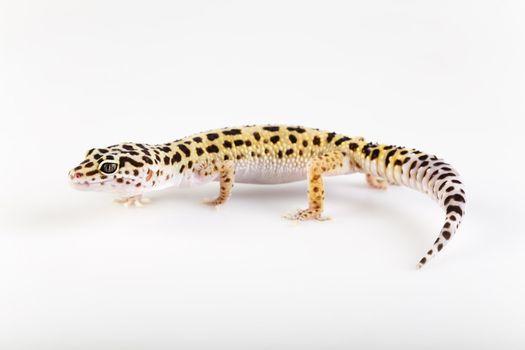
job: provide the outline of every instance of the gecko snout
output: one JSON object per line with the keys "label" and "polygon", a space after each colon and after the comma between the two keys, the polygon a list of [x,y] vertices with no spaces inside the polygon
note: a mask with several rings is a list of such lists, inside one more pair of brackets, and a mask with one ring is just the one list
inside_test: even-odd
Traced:
{"label": "gecko snout", "polygon": [[79,172],[70,171],[69,174],[69,176],[71,180],[76,179],[78,179],[82,177],[82,174]]}

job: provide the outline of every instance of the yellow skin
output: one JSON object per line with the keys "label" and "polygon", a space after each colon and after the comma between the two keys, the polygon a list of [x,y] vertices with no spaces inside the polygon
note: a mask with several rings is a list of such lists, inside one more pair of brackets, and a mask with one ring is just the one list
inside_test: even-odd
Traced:
{"label": "yellow skin", "polygon": [[137,143],[125,143],[88,151],[84,160],[69,173],[71,184],[81,190],[112,192],[121,196],[121,202],[127,205],[142,205],[146,201],[141,197],[144,193],[169,187],[182,187],[199,185],[212,181],[220,181],[219,196],[208,203],[221,206],[228,200],[235,182],[263,184],[274,184],[308,180],[308,207],[286,218],[297,220],[323,220],[324,191],[323,177],[359,172],[366,174],[367,183],[373,188],[384,189],[388,183],[404,185],[426,193],[439,202],[447,212],[447,219],[439,237],[433,247],[419,263],[419,268],[441,250],[455,232],[464,213],[465,195],[459,176],[452,167],[437,158],[412,149],[387,145],[372,144],[359,137],[350,137],[316,129],[282,125],[268,125],[219,129],[190,136],[173,142],[157,145],[149,145]]}

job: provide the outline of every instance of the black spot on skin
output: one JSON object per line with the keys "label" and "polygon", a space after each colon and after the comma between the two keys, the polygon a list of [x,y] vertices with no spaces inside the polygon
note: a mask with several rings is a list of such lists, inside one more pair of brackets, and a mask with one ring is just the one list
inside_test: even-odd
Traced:
{"label": "black spot on skin", "polygon": [[451,224],[448,222],[446,222],[444,226],[445,230],[446,229],[450,228]]}
{"label": "black spot on skin", "polygon": [[369,156],[371,152],[370,149],[370,147],[373,147],[373,144],[371,143],[366,144],[363,148],[361,152],[365,154],[365,157]]}
{"label": "black spot on skin", "polygon": [[451,171],[453,170],[449,167],[444,167],[442,168],[440,169],[442,170],[447,171]]}
{"label": "black spot on skin", "polygon": [[456,216],[452,215],[450,218],[451,221],[456,221]]}
{"label": "black spot on skin", "polygon": [[297,141],[297,137],[295,135],[291,134],[290,136],[289,134],[289,139],[291,143],[295,144]]}
{"label": "black spot on skin", "polygon": [[349,149],[353,151],[354,151],[358,148],[358,144],[353,142],[351,143],[349,143]]}
{"label": "black spot on skin", "polygon": [[245,143],[246,146],[249,147],[253,144],[252,143],[250,140],[246,140]]}
{"label": "black spot on skin", "polygon": [[209,153],[218,153],[219,151],[218,147],[215,145],[211,145],[207,147],[206,150]]}
{"label": "black spot on skin", "polygon": [[278,153],[278,158],[280,158],[280,160],[283,156],[283,154],[281,150],[279,150]]}
{"label": "black spot on skin", "polygon": [[408,150],[402,150],[400,154],[403,155],[404,155],[408,154]]}
{"label": "black spot on skin", "polygon": [[93,166],[95,164],[93,162],[89,162],[85,164],[85,168],[89,168]]}
{"label": "black spot on skin", "polygon": [[232,144],[231,142],[226,140],[225,142],[224,140],[223,146],[226,148],[232,148]]}
{"label": "black spot on skin", "polygon": [[202,142],[202,138],[200,137],[194,137],[193,140],[198,143],[201,143]]}
{"label": "black spot on skin", "polygon": [[455,176],[455,174],[453,173],[447,173],[440,175],[438,178],[438,180],[442,180],[448,177]]}
{"label": "black spot on skin", "polygon": [[409,172],[411,172],[418,164],[417,160],[416,162],[415,160],[411,165],[409,169]]}
{"label": "black spot on skin", "polygon": [[134,147],[130,145],[122,145],[123,148],[127,150],[134,150]]}
{"label": "black spot on skin", "polygon": [[166,146],[162,147],[160,149],[165,152],[171,152],[171,148]]}
{"label": "black spot on skin", "polygon": [[280,138],[278,135],[274,135],[276,136],[272,136],[270,139],[271,142],[275,144],[275,143],[279,142]]}
{"label": "black spot on skin", "polygon": [[185,165],[182,165],[179,171],[179,173],[183,173],[185,168]]}
{"label": "black spot on skin", "polygon": [[337,140],[335,143],[336,146],[340,146],[342,143],[350,140],[350,138],[345,136],[346,137],[343,137]]}
{"label": "black spot on skin", "polygon": [[427,258],[425,257],[423,258],[422,258],[419,264],[422,265],[426,264],[427,260]]}
{"label": "black spot on skin", "polygon": [[394,164],[394,166],[400,166],[404,163],[399,159],[397,159]]}
{"label": "black spot on skin", "polygon": [[395,148],[394,150],[390,150],[387,154],[385,158],[385,167],[389,167],[388,166],[390,162],[390,159],[397,151]]}
{"label": "black spot on skin", "polygon": [[182,144],[179,144],[178,147],[185,155],[187,157],[189,157],[191,154],[191,152],[186,145]]}
{"label": "black spot on skin", "polygon": [[391,145],[387,145],[389,146],[386,146],[382,149],[387,150],[389,150],[395,147]]}
{"label": "black spot on skin", "polygon": [[201,156],[204,152],[202,148],[198,147],[195,149],[198,156]]}
{"label": "black spot on skin", "polygon": [[193,163],[194,162],[190,161],[188,163],[188,169],[191,169],[193,165]]}
{"label": "black spot on skin", "polygon": [[219,136],[217,133],[210,133],[206,135],[208,139],[208,140],[212,141],[220,137]]}
{"label": "black spot on skin", "polygon": [[378,157],[380,153],[381,152],[377,149],[376,149],[372,152],[371,159],[372,160],[373,160],[377,158],[378,158]]}
{"label": "black spot on skin", "polygon": [[180,162],[182,158],[180,153],[176,152],[172,157],[171,162],[172,164]]}
{"label": "black spot on skin", "polygon": [[224,135],[229,135],[233,136],[234,135],[238,135],[242,133],[240,129],[232,129],[224,131],[223,132]]}
{"label": "black spot on skin", "polygon": [[423,155],[419,157],[419,160],[424,161],[428,159],[428,155]]}
{"label": "black spot on skin", "polygon": [[228,155],[224,155],[223,159],[225,160],[229,160],[229,156]]}
{"label": "black spot on skin", "polygon": [[119,165],[121,168],[125,166],[126,163],[130,163],[132,166],[137,167],[143,167],[144,165],[144,163],[137,161],[134,159],[129,157],[123,156],[122,155],[119,159]]}
{"label": "black spot on skin", "polygon": [[253,135],[256,141],[259,141],[261,137],[259,133],[258,132],[254,132]]}
{"label": "black spot on skin", "polygon": [[234,140],[235,147],[236,146],[242,146],[244,143],[244,141],[242,140]]}
{"label": "black spot on skin", "polygon": [[294,150],[293,149],[289,149],[284,153],[289,156],[290,155],[294,153]]}
{"label": "black spot on skin", "polygon": [[447,240],[449,240],[451,237],[451,233],[448,231],[443,231],[442,236]]}
{"label": "black spot on skin", "polygon": [[[460,216],[464,215],[462,209],[458,206],[454,206],[452,205],[447,207],[447,215],[453,212],[455,212]],[[452,216],[451,219],[452,221]]]}
{"label": "black spot on skin", "polygon": [[170,158],[167,156],[165,156],[163,160],[164,160],[164,164],[167,165],[171,164],[170,163]]}
{"label": "black spot on skin", "polygon": [[106,158],[108,160],[114,160],[114,156],[112,155],[107,155]]}
{"label": "black spot on skin", "polygon": [[299,127],[287,127],[287,130],[292,131],[298,132],[299,133],[303,133],[307,131],[303,128]]}
{"label": "black spot on skin", "polygon": [[265,126],[267,127],[263,127],[262,129],[267,131],[274,132],[278,132],[280,128],[278,127],[280,126]]}
{"label": "black spot on skin", "polygon": [[438,189],[438,191],[441,191],[447,183],[447,181],[444,181],[440,186]]}
{"label": "black spot on skin", "polygon": [[421,163],[420,167],[423,167],[421,168],[428,166],[429,165],[429,161],[425,161]]}
{"label": "black spot on skin", "polygon": [[93,170],[88,172],[84,175],[88,176],[92,176],[98,173],[98,172],[97,170]]}
{"label": "black spot on skin", "polygon": [[336,133],[334,132],[329,133],[327,136],[327,140],[326,138],[327,143],[329,143],[333,140],[336,135]]}
{"label": "black spot on skin", "polygon": [[429,178],[428,182],[430,182],[439,172],[439,170],[435,170]]}
{"label": "black spot on skin", "polygon": [[439,244],[437,248],[438,250],[439,253],[443,248],[443,244]]}
{"label": "black spot on skin", "polygon": [[452,183],[458,184],[462,184],[462,182],[458,180],[454,180],[456,179],[452,180]]}
{"label": "black spot on skin", "polygon": [[115,180],[119,183],[123,183],[123,179],[122,178],[118,178]]}
{"label": "black spot on skin", "polygon": [[307,140],[303,140],[302,145],[304,146],[302,147],[307,147],[308,145],[308,141]]}
{"label": "black spot on skin", "polygon": [[147,156],[143,156],[142,158],[144,161],[145,162],[149,164],[153,164],[153,160]]}
{"label": "black spot on skin", "polygon": [[316,135],[313,139],[313,144],[317,146],[319,146],[321,142],[320,138],[317,136]]}
{"label": "black spot on skin", "polygon": [[139,174],[139,171],[136,169],[133,170],[133,175],[136,176],[140,175]]}
{"label": "black spot on skin", "polygon": [[448,203],[452,200],[454,200],[458,202],[465,203],[465,198],[460,194],[455,194],[447,197],[444,202],[444,205],[448,205]]}

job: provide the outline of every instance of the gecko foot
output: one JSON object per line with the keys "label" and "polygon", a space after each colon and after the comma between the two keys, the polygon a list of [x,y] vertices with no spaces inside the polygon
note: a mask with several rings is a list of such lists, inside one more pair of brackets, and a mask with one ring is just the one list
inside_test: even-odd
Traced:
{"label": "gecko foot", "polygon": [[321,221],[327,221],[332,219],[329,217],[321,216],[321,212],[320,210],[312,209],[306,209],[304,210],[299,210],[294,214],[288,214],[283,217],[289,220],[300,221],[314,220]]}
{"label": "gecko foot", "polygon": [[142,207],[146,204],[150,203],[152,201],[148,198],[143,198],[141,194],[136,196],[129,197],[117,199],[116,198],[115,202],[122,204],[126,207],[134,206],[137,207]]}
{"label": "gecko foot", "polygon": [[373,176],[369,174],[367,174],[366,177],[367,182],[369,186],[375,189],[384,190],[386,190],[388,186],[388,185],[387,181],[384,180]]}
{"label": "gecko foot", "polygon": [[219,198],[204,198],[203,201],[204,204],[208,205],[213,206],[217,209],[219,209],[226,201],[226,200]]}

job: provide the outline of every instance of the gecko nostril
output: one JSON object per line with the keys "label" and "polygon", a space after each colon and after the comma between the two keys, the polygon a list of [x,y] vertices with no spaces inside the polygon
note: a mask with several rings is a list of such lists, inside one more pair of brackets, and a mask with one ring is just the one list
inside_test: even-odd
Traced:
{"label": "gecko nostril", "polygon": [[82,177],[82,174],[78,172],[74,174],[74,177],[78,179],[78,178]]}

